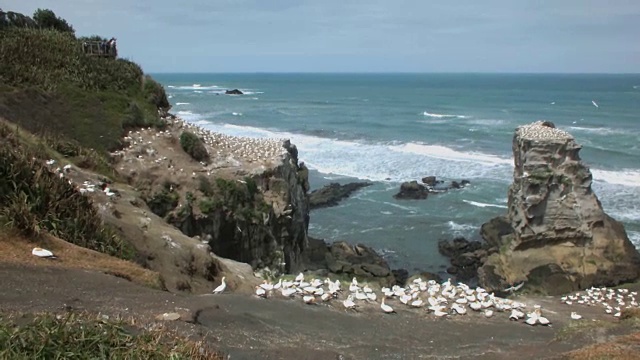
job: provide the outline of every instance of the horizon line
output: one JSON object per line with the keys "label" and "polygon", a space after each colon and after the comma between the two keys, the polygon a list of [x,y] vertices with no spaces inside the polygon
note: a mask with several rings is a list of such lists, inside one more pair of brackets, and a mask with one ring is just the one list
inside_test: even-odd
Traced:
{"label": "horizon line", "polygon": [[388,75],[405,74],[409,75],[413,74],[418,75],[492,75],[640,75],[640,72],[485,72],[471,71],[467,72],[459,71],[444,72],[394,71],[305,71],[149,71],[150,74],[345,74],[360,75],[373,74]]}

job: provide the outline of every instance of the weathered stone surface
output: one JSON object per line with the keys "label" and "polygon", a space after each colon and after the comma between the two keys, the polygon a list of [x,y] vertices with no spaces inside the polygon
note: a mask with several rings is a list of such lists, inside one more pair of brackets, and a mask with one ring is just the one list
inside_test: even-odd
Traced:
{"label": "weathered stone surface", "polygon": [[447,268],[447,273],[456,276],[456,280],[465,282],[475,278],[477,274],[477,270],[481,266],[488,256],[487,245],[476,241],[469,241],[462,237],[458,237],[449,241],[443,240],[438,243],[439,252],[443,255],[450,258],[451,266]]}
{"label": "weathered stone surface", "polygon": [[427,188],[416,181],[412,181],[410,182],[405,182],[401,184],[400,192],[393,196],[398,199],[427,199],[429,192]]}
{"label": "weathered stone surface", "polygon": [[[382,257],[371,248],[361,244],[351,245],[343,241],[338,241],[326,246],[325,261],[326,266],[332,273],[349,277],[357,276],[358,280],[377,282],[382,286],[391,286],[397,282],[387,263]],[[312,264],[309,268],[319,267]],[[314,243],[319,240],[313,240]]]}
{"label": "weathered stone surface", "polygon": [[338,183],[332,183],[327,185],[320,189],[312,191],[309,195],[309,201],[310,209],[314,209],[326,207],[336,206],[342,199],[346,198],[356,191],[363,187],[372,185],[372,183],[366,182],[354,182],[342,185]]}
{"label": "weathered stone surface", "polygon": [[479,273],[479,280],[484,287],[497,290],[525,280],[525,286],[540,292],[557,293],[600,285],[610,286],[637,279],[640,274],[640,256],[628,238],[622,224],[605,214],[597,197],[591,189],[592,177],[591,172],[581,161],[578,153],[581,148],[570,134],[556,128],[549,122],[539,122],[519,127],[516,131],[513,140],[514,166],[514,180],[508,191],[508,223],[513,230],[512,234],[503,219],[495,219],[483,226],[482,234],[486,241],[500,249],[498,253],[490,255]]}

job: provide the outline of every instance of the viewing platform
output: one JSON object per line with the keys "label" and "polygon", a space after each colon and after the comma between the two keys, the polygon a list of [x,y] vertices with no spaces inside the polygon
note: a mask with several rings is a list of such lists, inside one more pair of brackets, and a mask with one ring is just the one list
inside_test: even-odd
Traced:
{"label": "viewing platform", "polygon": [[83,41],[81,45],[84,53],[89,56],[108,57],[113,58],[117,58],[117,48],[115,42],[111,44],[106,41]]}

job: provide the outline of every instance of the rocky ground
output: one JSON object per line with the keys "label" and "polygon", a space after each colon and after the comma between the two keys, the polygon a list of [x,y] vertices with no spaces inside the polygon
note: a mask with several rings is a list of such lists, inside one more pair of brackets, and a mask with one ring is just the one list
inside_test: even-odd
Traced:
{"label": "rocky ground", "polygon": [[[29,265],[0,263],[0,276],[3,287],[0,297],[3,312],[21,312],[85,310],[112,315],[135,316],[144,321],[152,321],[159,314],[178,311],[183,318],[170,324],[196,338],[205,338],[227,354],[230,359],[410,359],[428,358],[527,359],[554,358],[587,344],[611,341],[613,335],[629,333],[638,324],[612,318],[591,307],[569,307],[552,297],[544,298],[518,297],[519,302],[540,304],[554,321],[550,327],[532,327],[497,317],[487,319],[477,314],[467,316],[440,318],[429,316],[418,310],[398,310],[398,314],[383,314],[376,306],[356,312],[346,312],[342,307],[321,305],[306,305],[299,300],[261,299],[254,296],[228,293],[196,296],[173,294],[140,286],[123,279],[87,270],[52,267],[43,259],[44,264]],[[569,318],[570,311],[579,311],[584,317],[579,324]]]}

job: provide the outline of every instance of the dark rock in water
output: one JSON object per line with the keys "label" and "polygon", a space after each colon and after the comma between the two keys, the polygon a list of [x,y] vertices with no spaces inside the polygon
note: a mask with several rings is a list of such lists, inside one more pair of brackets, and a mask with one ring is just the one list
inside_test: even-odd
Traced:
{"label": "dark rock in water", "polygon": [[226,89],[225,94],[230,95],[243,95],[243,92],[238,89],[235,89],[231,90],[227,90]]}
{"label": "dark rock in water", "polygon": [[406,182],[402,183],[400,190],[393,198],[400,199],[427,199],[429,192],[427,188],[416,181],[412,181],[410,182]]}
{"label": "dark rock in water", "polygon": [[314,209],[334,206],[338,205],[339,201],[349,196],[360,188],[372,185],[372,183],[364,182],[355,182],[342,185],[338,183],[332,183],[310,193],[309,198],[310,209]]}
{"label": "dark rock in water", "polygon": [[426,185],[432,187],[436,185],[436,177],[434,176],[427,176],[422,178],[422,182]]}

